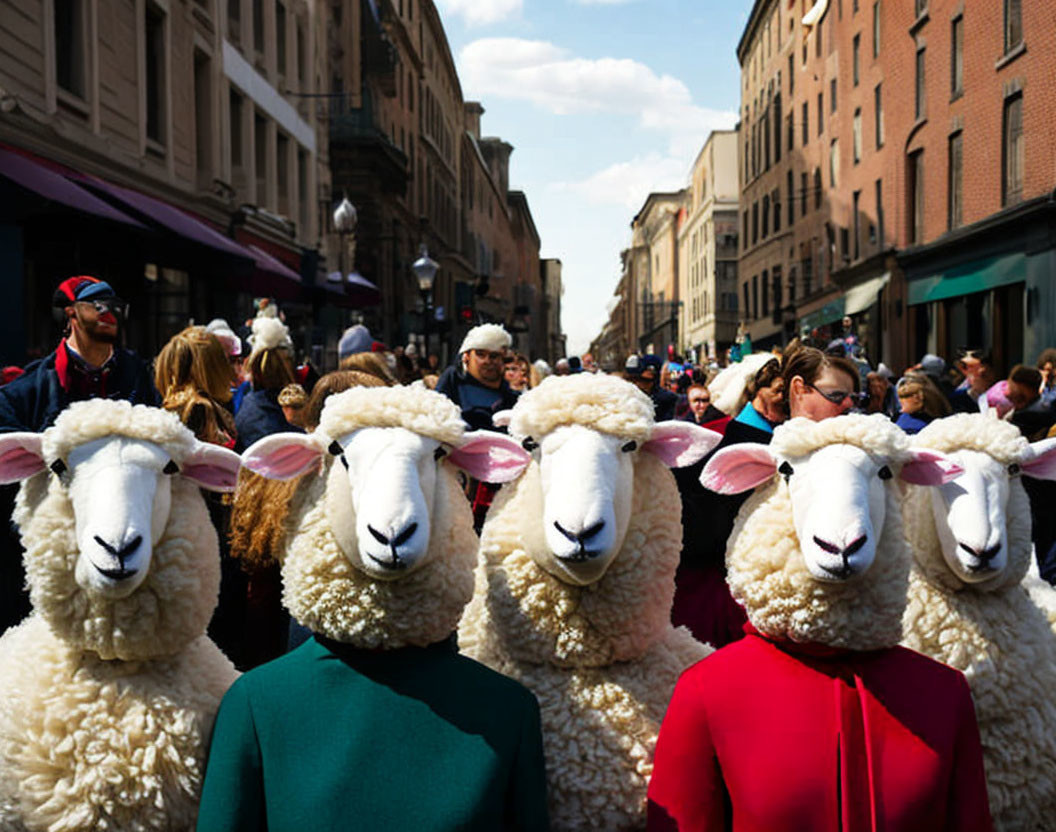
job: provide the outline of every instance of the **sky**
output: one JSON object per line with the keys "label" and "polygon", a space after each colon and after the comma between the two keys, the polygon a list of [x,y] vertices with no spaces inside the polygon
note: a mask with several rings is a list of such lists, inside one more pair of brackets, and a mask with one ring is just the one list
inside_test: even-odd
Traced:
{"label": "sky", "polygon": [[563,261],[562,321],[569,354],[581,354],[604,325],[620,272],[620,253],[630,242],[630,223],[651,191],[677,190],[687,184],[691,165],[711,130],[733,128],[739,103],[739,72],[735,50],[751,8],[751,0],[436,0],[457,66],[464,99],[483,104],[482,135],[499,136],[514,146],[510,167],[510,188],[525,191],[541,240],[541,256]]}

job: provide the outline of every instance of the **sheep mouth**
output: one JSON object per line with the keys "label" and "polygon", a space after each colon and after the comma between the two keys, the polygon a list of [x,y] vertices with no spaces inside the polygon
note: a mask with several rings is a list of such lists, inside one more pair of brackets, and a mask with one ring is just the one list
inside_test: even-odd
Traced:
{"label": "sheep mouth", "polygon": [[845,580],[851,577],[855,574],[855,570],[850,565],[846,564],[836,567],[830,567],[819,563],[818,565],[825,573],[834,578],[840,580]]}
{"label": "sheep mouth", "polygon": [[570,563],[584,563],[594,559],[600,555],[602,551],[596,551],[582,549],[567,555],[563,555],[555,553],[554,556],[559,560]]}
{"label": "sheep mouth", "polygon": [[395,555],[389,560],[379,558],[368,552],[367,553],[368,558],[384,569],[395,571],[405,570],[408,564]]}
{"label": "sheep mouth", "polygon": [[123,581],[137,574],[139,570],[133,569],[129,569],[122,567],[115,569],[105,569],[95,565],[98,572],[109,579],[116,581]]}

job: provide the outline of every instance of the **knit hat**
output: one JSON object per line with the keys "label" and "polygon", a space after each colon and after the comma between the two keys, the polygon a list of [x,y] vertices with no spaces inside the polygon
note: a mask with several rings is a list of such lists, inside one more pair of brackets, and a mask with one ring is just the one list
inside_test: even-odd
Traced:
{"label": "knit hat", "polygon": [[87,275],[80,275],[68,278],[59,284],[53,296],[53,305],[57,308],[64,308],[76,302],[94,300],[106,298],[114,298],[116,294],[109,283]]}
{"label": "knit hat", "polygon": [[920,362],[920,367],[923,372],[932,376],[939,376],[946,370],[946,364],[945,360],[938,356],[930,353],[924,355]]}
{"label": "knit hat", "polygon": [[288,327],[277,318],[269,317],[256,317],[252,323],[252,333],[248,339],[254,353],[263,349],[284,348],[292,351],[293,346]]}
{"label": "knit hat", "polygon": [[339,340],[338,349],[339,359],[343,359],[352,354],[371,351],[371,346],[373,342],[373,338],[367,327],[361,324],[357,324],[346,329]]}
{"label": "knit hat", "polygon": [[209,322],[206,326],[206,330],[215,336],[225,348],[229,356],[241,356],[243,352],[243,346],[242,341],[239,337],[231,328],[225,319],[217,318]]}
{"label": "knit hat", "polygon": [[512,338],[502,325],[489,323],[476,326],[469,330],[465,337],[459,350],[460,354],[468,351],[477,349],[498,352],[508,348],[512,345]]}

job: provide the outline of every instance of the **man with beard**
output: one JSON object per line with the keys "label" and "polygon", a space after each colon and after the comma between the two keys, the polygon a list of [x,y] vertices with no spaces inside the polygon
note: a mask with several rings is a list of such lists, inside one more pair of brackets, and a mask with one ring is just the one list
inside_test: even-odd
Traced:
{"label": "man with beard", "polygon": [[75,401],[99,397],[156,405],[158,399],[147,364],[132,352],[116,346],[120,325],[128,306],[117,297],[109,284],[94,277],[81,275],[66,279],[58,286],[53,299],[54,308],[61,310],[65,324],[64,336],[54,353],[27,366],[24,375],[0,389],[0,432],[17,431],[42,432],[67,405]]}
{"label": "man with beard", "polygon": [[462,411],[462,417],[470,430],[497,430],[492,421],[494,413],[512,408],[517,398],[517,393],[510,388],[504,377],[504,357],[512,342],[512,338],[500,324],[482,324],[473,328],[467,333],[460,349],[461,366],[450,367],[440,376],[435,390],[449,397]]}

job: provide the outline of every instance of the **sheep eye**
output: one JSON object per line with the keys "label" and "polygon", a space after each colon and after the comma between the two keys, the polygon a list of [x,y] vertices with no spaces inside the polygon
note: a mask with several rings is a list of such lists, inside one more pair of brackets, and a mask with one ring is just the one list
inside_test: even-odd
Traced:
{"label": "sheep eye", "polygon": [[636,441],[630,440],[621,447],[622,452],[632,452],[637,449],[638,446]]}
{"label": "sheep eye", "polygon": [[448,454],[447,453],[446,449],[439,445],[434,452],[434,459],[438,461]]}
{"label": "sheep eye", "polygon": [[162,470],[164,474],[171,475],[177,474],[180,470],[178,465],[171,458]]}
{"label": "sheep eye", "polygon": [[328,447],[328,452],[332,455],[336,456],[340,456],[343,454],[344,450],[338,441],[333,440]]}
{"label": "sheep eye", "polygon": [[885,465],[879,469],[878,473],[878,477],[883,481],[890,480],[893,476],[893,474],[889,467]]}
{"label": "sheep eye", "polygon": [[526,451],[531,452],[537,449],[540,445],[531,437],[527,437],[521,442],[522,446]]}
{"label": "sheep eye", "polygon": [[62,459],[56,459],[49,467],[52,472],[57,475],[60,476],[67,471],[67,467]]}
{"label": "sheep eye", "polygon": [[794,472],[794,470],[790,463],[786,460],[779,466],[778,471],[784,478],[787,483]]}
{"label": "sheep eye", "polygon": [[1013,477],[1018,476],[1021,472],[1021,468],[1018,464],[1014,463],[1008,466],[1008,474]]}

